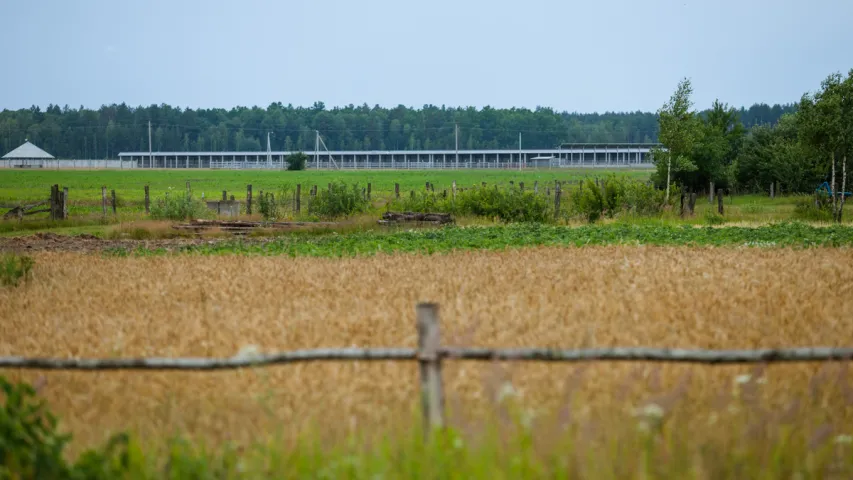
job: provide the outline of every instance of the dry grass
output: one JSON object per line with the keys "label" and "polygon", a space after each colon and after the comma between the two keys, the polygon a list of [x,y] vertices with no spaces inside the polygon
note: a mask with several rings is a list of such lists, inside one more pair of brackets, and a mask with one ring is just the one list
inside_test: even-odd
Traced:
{"label": "dry grass", "polygon": [[[540,248],[497,253],[481,252],[423,257],[406,255],[347,260],[240,257],[200,257],[110,258],[73,254],[38,254],[32,282],[16,290],[0,289],[0,354],[38,356],[233,355],[244,345],[253,344],[264,350],[353,346],[416,346],[414,306],[417,301],[439,301],[445,340],[455,345],[588,347],[621,345],[712,348],[744,348],[819,345],[849,346],[853,338],[853,251],[848,249],[788,250],[597,247],[578,249]],[[41,383],[41,392],[80,442],[76,446],[98,444],[112,432],[129,428],[150,439],[179,432],[212,440],[249,441],[281,430],[287,435],[317,421],[328,431],[390,425],[417,408],[417,365],[406,363],[325,363],[223,373],[86,373],[7,371],[0,373]],[[465,411],[469,418],[489,405],[488,397],[510,380],[527,406],[542,412],[558,412],[572,390],[575,418],[606,419],[652,399],[671,409],[665,393],[679,386],[680,410],[704,428],[716,420],[709,412],[732,391],[733,379],[751,368],[634,365],[602,363],[586,366],[532,364],[496,365],[450,362],[444,370],[449,407]],[[769,414],[796,399],[821,422],[842,431],[853,425],[853,402],[844,399],[846,369],[836,366],[797,365],[771,366],[764,373],[768,383],[755,386]],[[573,379],[583,369],[583,382]]]}

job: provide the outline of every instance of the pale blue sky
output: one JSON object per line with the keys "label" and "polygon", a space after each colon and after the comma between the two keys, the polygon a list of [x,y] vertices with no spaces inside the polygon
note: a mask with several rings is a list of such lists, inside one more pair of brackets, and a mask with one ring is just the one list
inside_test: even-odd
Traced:
{"label": "pale blue sky", "polygon": [[853,0],[606,0],[588,1],[554,0],[436,0],[419,2],[400,0],[231,0],[0,0],[0,109],[55,104],[97,108],[104,103],[125,102],[133,106],[164,103],[184,107],[266,106],[273,101],[309,106],[315,101],[324,101],[328,107],[352,104],[421,106],[427,103],[452,106],[543,107],[582,112],[655,110],[668,98],[679,79],[687,75],[694,83],[696,107],[705,108],[717,97],[733,105],[792,102],[807,90],[814,90],[828,73],[853,68]]}

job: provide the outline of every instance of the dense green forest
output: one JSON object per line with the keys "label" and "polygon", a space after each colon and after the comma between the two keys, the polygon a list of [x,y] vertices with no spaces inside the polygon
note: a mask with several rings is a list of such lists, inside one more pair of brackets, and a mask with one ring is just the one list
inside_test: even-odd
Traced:
{"label": "dense green forest", "polygon": [[[275,102],[266,108],[200,109],[184,109],[163,105],[131,108],[125,104],[103,106],[96,110],[51,105],[44,111],[37,107],[0,112],[0,149],[6,153],[28,139],[58,158],[79,159],[115,158],[120,151],[148,151],[148,122],[152,122],[152,143],[154,151],[266,151],[266,134],[271,131],[272,150],[314,150],[315,130],[319,130],[327,147],[333,150],[379,150],[454,149],[454,124],[459,124],[459,148],[517,148],[519,131],[525,148],[554,148],[561,142],[658,142],[658,117],[652,112],[599,113],[586,114],[557,112],[549,108],[526,109],[454,108],[426,105],[419,109],[400,106],[391,109],[364,105],[329,109],[320,101],[309,107],[296,107]],[[775,124],[782,115],[795,109],[795,105],[774,105],[759,104],[738,110],[740,119],[746,127]]]}

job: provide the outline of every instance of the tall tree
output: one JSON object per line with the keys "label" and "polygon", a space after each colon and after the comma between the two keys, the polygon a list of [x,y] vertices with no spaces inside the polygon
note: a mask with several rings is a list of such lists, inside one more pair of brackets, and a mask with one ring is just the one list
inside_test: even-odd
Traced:
{"label": "tall tree", "polygon": [[659,119],[659,141],[665,148],[655,148],[652,153],[660,177],[662,167],[666,169],[666,188],[665,201],[669,201],[672,172],[691,171],[697,169],[691,158],[698,131],[697,114],[691,110],[693,105],[690,97],[692,93],[692,86],[689,79],[683,78],[679,83],[671,98],[657,112]]}

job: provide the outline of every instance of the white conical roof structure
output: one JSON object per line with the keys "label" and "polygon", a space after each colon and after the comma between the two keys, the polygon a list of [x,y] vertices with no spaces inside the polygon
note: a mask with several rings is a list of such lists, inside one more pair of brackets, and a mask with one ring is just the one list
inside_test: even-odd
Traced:
{"label": "white conical roof structure", "polygon": [[24,144],[13,150],[2,157],[2,159],[54,159],[54,157],[40,148],[27,141]]}

